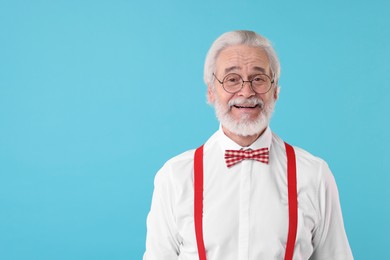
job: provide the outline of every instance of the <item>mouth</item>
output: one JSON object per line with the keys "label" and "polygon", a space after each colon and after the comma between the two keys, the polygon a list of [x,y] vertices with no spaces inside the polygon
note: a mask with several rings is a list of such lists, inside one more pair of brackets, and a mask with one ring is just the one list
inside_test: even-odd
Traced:
{"label": "mouth", "polygon": [[260,106],[257,104],[255,105],[233,105],[235,108],[240,109],[254,109]]}

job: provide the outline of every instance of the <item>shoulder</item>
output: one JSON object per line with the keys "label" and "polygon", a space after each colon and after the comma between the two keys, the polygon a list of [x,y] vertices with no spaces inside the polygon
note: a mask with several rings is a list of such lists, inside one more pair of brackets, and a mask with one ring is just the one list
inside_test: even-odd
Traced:
{"label": "shoulder", "polygon": [[[297,174],[305,178],[305,179],[309,179],[316,182],[320,182],[322,180],[328,180],[332,181],[333,176],[326,161],[319,157],[312,154],[304,149],[294,145],[292,145],[294,149],[296,158]],[[282,153],[285,158],[285,148],[284,141],[280,137],[273,133],[273,139],[272,143],[273,147],[280,156]]]}
{"label": "shoulder", "polygon": [[193,162],[193,161],[195,149],[191,149],[184,152],[173,157],[166,162],[163,167],[171,170],[178,169],[182,169],[187,167],[191,164],[192,166]]}
{"label": "shoulder", "polygon": [[[192,182],[194,165],[194,155],[196,148],[193,148],[177,155],[168,160],[157,173],[155,178],[155,182],[162,182],[169,183],[169,185],[175,185],[182,186]],[[218,135],[217,132],[211,136],[204,145],[204,154],[208,154],[217,144]]]}
{"label": "shoulder", "polygon": [[156,182],[165,180],[166,181],[174,181],[174,179],[179,178],[190,175],[192,172],[193,164],[193,160],[195,149],[191,149],[173,157],[167,161],[165,163],[157,173],[155,179]]}
{"label": "shoulder", "polygon": [[[162,168],[162,169],[166,171],[175,172],[179,171],[183,175],[183,171],[188,172],[188,171],[192,172],[193,165],[194,159],[194,154],[197,148],[193,148],[193,149],[188,150],[170,159],[166,162]],[[218,132],[216,132],[209,138],[203,146],[204,146],[204,153],[206,154],[216,145],[218,137]]]}
{"label": "shoulder", "polygon": [[174,201],[173,198],[178,197],[182,194],[184,190],[190,190],[192,186],[193,161],[194,149],[191,149],[176,156],[170,159],[159,169],[154,178],[154,194],[166,194],[159,197],[168,197],[172,198],[172,202]]}

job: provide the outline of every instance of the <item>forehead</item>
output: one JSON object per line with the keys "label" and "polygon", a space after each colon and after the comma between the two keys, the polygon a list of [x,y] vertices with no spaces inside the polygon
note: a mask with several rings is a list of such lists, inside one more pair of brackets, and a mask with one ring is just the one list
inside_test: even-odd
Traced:
{"label": "forehead", "polygon": [[269,71],[269,60],[267,55],[265,51],[261,48],[252,46],[242,45],[233,45],[235,46],[230,46],[222,50],[219,54],[216,60],[216,70],[220,73],[226,73],[232,71],[247,71],[248,73],[252,71],[263,71],[264,73]]}

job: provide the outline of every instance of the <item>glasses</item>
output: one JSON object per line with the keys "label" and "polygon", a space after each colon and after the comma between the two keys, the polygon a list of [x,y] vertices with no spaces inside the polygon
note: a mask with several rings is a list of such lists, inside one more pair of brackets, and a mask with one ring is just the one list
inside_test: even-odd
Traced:
{"label": "glasses", "polygon": [[271,88],[274,82],[275,81],[268,76],[269,75],[262,74],[258,74],[254,76],[251,80],[245,81],[243,79],[239,74],[233,73],[229,74],[224,77],[222,81],[219,80],[213,72],[213,75],[217,81],[221,84],[224,90],[229,93],[234,94],[240,91],[243,87],[245,82],[250,82],[251,89],[256,93],[259,94],[263,94],[268,92]]}

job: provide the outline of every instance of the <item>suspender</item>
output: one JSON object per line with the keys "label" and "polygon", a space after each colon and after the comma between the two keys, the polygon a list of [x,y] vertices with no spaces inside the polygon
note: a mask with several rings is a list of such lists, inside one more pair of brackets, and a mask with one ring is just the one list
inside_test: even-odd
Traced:
{"label": "suspender", "polygon": [[[294,149],[291,145],[285,143],[285,146],[287,158],[287,170],[288,192],[289,222],[288,236],[284,260],[292,260],[293,256],[297,230],[298,214],[297,189],[296,174],[296,161]],[[203,237],[203,145],[195,150],[194,161],[194,217],[195,231],[199,256],[199,260],[206,260],[206,254]]]}
{"label": "suspender", "polygon": [[297,187],[296,176],[296,162],[295,153],[293,148],[290,144],[285,143],[286,152],[287,156],[288,194],[289,216],[289,224],[288,237],[286,247],[285,258],[283,259],[288,260],[293,259],[294,248],[296,239],[297,228],[298,214]]}
{"label": "suspender", "polygon": [[194,160],[194,220],[196,236],[198,250],[199,258],[201,260],[206,260],[206,255],[203,238],[203,208],[203,145],[195,151]]}

